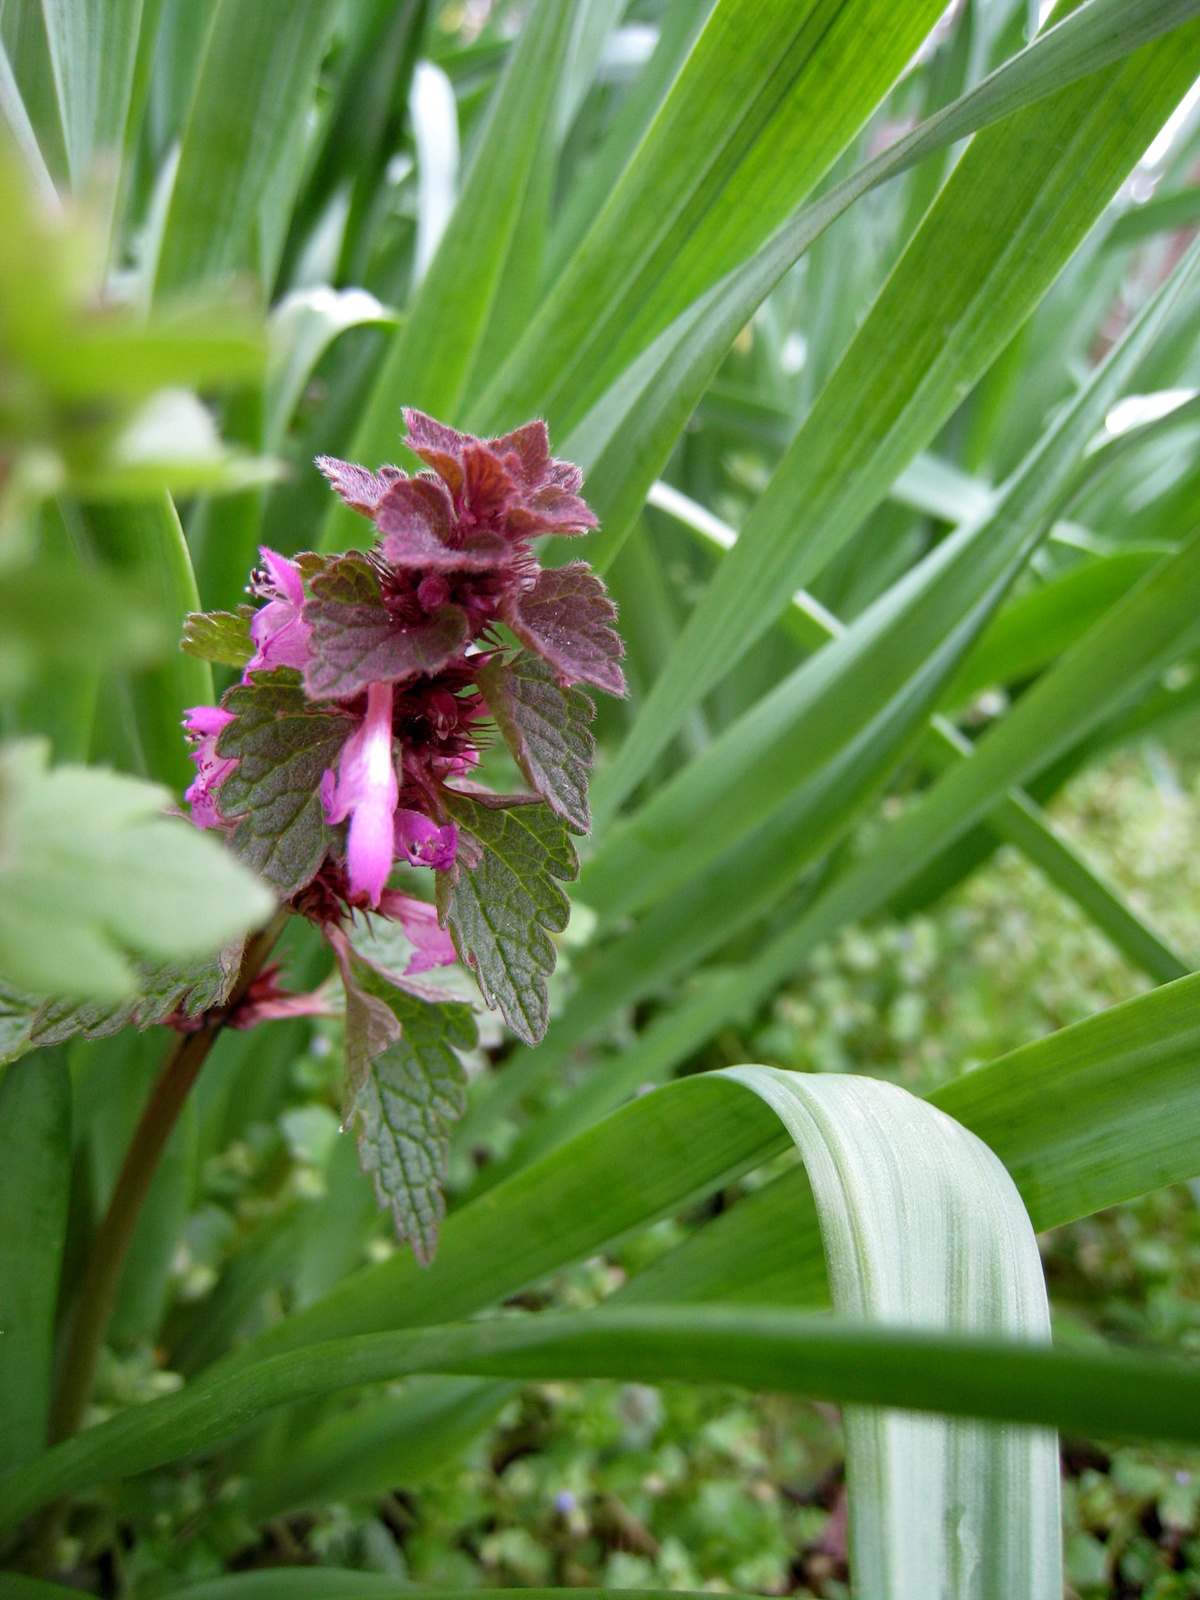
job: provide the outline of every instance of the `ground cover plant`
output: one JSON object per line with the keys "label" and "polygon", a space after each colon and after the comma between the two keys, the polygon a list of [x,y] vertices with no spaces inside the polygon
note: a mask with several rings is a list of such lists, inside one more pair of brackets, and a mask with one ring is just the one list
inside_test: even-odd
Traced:
{"label": "ground cover plant", "polygon": [[[782,1566],[765,1512],[756,1562],[700,1554],[722,1495],[658,1536],[612,1482],[588,1512],[563,1483],[557,1541],[511,1527],[478,1563],[416,1563],[437,1586],[667,1583],[885,1596],[1058,1596],[1064,1588],[1059,1436],[1068,1438],[1068,1576],[1084,1587],[1186,1579],[1188,1511],[1123,1439],[1200,1445],[1200,1377],[1170,1341],[1052,1325],[1046,1275],[1066,1298],[1104,1248],[1069,1226],[1200,1175],[1195,947],[1186,910],[1156,927],[1137,882],[1098,869],[1047,806],[1115,752],[1187,724],[1197,699],[1200,244],[1194,243],[1200,2],[967,3],[534,0],[528,5],[6,0],[0,7],[0,697],[0,1043],[0,1582],[14,1594],[353,1595],[396,1591],[411,1488],[443,1476],[493,1428],[493,1461],[537,1452],[537,1406],[614,1394],[630,1464],[655,1438],[665,1385],[673,1449],[736,1451],[739,1430],[686,1385],[744,1389],[809,1475]],[[1138,979],[969,1057],[899,994],[895,1022],[940,1070],[892,1074],[800,993],[823,960],[957,904],[1002,846],[1016,851]],[[1135,1480],[1175,1545],[1097,1538]],[[627,1563],[571,1556],[582,1515]],[[376,1506],[339,1537],[329,1506]]]}

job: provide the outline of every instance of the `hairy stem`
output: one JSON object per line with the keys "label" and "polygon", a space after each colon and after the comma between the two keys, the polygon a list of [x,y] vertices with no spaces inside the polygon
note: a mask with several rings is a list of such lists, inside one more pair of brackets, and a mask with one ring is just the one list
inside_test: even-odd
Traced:
{"label": "hairy stem", "polygon": [[89,1403],[129,1244],[147,1193],[168,1140],[193,1085],[227,1018],[249,989],[282,932],[290,913],[283,907],[272,921],[248,939],[236,984],[226,1005],[205,1015],[196,1031],[181,1035],[171,1050],[155,1083],[128,1148],[106,1212],[94,1238],[76,1304],[51,1415],[49,1443],[57,1443],[78,1431]]}

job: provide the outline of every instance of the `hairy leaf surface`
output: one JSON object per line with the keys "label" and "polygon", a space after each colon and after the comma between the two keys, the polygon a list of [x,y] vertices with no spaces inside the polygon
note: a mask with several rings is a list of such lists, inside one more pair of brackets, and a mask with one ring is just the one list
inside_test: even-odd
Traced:
{"label": "hairy leaf surface", "polygon": [[343,745],[356,726],[352,718],[313,709],[305,697],[298,673],[283,667],[271,673],[255,673],[248,684],[235,686],[225,697],[224,706],[238,718],[223,731],[218,742],[219,755],[238,758],[239,764],[225,779],[219,795],[224,814],[238,821],[231,840],[234,851],[286,897],[296,892],[313,878],[336,835],[326,822],[319,791],[324,771],[334,767]]}
{"label": "hairy leaf surface", "polygon": [[312,626],[311,645],[314,659],[305,672],[305,689],[316,698],[349,698],[374,682],[398,682],[436,671],[454,657],[467,639],[466,615],[456,607],[444,606],[424,626],[400,627],[385,606],[378,572],[364,557],[349,554],[331,562],[326,570],[311,580],[311,596],[304,605],[304,617]]}
{"label": "hairy leaf surface", "polygon": [[131,1025],[141,1030],[164,1023],[169,1018],[191,1019],[227,1002],[237,976],[243,947],[238,939],[211,958],[188,964],[136,964],[138,992],[132,999],[115,1004],[87,1003],[78,1005],[66,1000],[48,1000],[37,1011],[30,1032],[30,1046],[56,1045],[78,1035],[88,1040],[108,1037]]}
{"label": "hairy leaf surface", "polygon": [[588,775],[594,755],[594,741],[588,725],[596,714],[591,700],[578,689],[561,687],[552,668],[531,652],[522,652],[508,662],[493,661],[478,673],[477,683],[520,772],[557,815],[579,834],[588,834],[591,824],[587,795]]}
{"label": "hairy leaf surface", "polygon": [[614,627],[616,608],[608,597],[603,581],[583,562],[572,562],[562,567],[542,570],[532,591],[519,597],[505,617],[520,640],[552,665],[565,682],[586,681],[617,697],[625,694],[624,676],[619,663],[625,648]]}
{"label": "hairy leaf surface", "polygon": [[571,909],[566,895],[554,880],[572,880],[579,874],[577,857],[563,821],[545,803],[495,805],[465,794],[451,793],[445,797],[453,818],[477,843],[482,854],[477,866],[460,868],[455,882],[449,874],[438,874],[438,903],[443,923],[451,928],[459,952],[475,973],[487,1004],[500,1009],[507,1023],[526,1043],[537,1043],[549,1022],[547,980],[555,968],[556,950],[550,935],[565,929]]}
{"label": "hairy leaf surface", "polygon": [[255,608],[243,606],[235,613],[221,611],[189,613],[184,622],[183,636],[180,648],[191,655],[210,662],[240,669],[245,667],[254,654],[255,648],[250,633],[250,625]]}
{"label": "hairy leaf surface", "polygon": [[373,1056],[353,1095],[348,1115],[355,1123],[362,1169],[373,1176],[380,1203],[390,1207],[399,1237],[410,1241],[418,1260],[427,1265],[433,1258],[445,1209],[443,1193],[449,1150],[449,1124],[461,1115],[465,1102],[465,1075],[455,1049],[471,1049],[478,1038],[470,1006],[459,1002],[431,1003],[404,992],[368,968],[361,971],[362,986],[395,1014],[398,1037]]}

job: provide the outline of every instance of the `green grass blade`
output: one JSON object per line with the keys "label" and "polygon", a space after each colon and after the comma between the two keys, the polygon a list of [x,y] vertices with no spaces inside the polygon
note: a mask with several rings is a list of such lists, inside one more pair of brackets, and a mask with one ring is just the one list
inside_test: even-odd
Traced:
{"label": "green grass blade", "polygon": [[425,34],[428,12],[427,0],[367,0],[342,15],[347,32],[331,74],[322,76],[329,93],[328,110],[303,188],[294,208],[281,270],[282,282],[291,281],[292,271],[338,189],[349,179],[352,185],[339,262],[333,282],[358,285],[364,281],[372,211],[387,164],[398,143],[416,58]]}
{"label": "green grass blade", "polygon": [[542,411],[556,432],[572,426],[633,358],[691,302],[755,249],[806,195],[872,112],[937,17],[937,0],[891,5],[878,0],[807,0],[800,6],[766,9],[743,0],[721,0],[714,8],[638,151],[496,383],[470,412],[471,422],[500,427]]}
{"label": "green grass blade", "polygon": [[[111,199],[115,191],[131,102],[143,15],[143,0],[111,0],[104,4],[79,6],[68,0],[41,0],[73,188],[80,193],[95,175],[97,161],[107,161],[106,177]],[[151,21],[157,21],[157,7],[148,6]]]}
{"label": "green grass blade", "polygon": [[[181,635],[184,615],[199,608],[199,597],[186,543],[173,502],[165,492],[155,500],[130,506],[77,508],[70,522],[77,545],[85,556],[104,561],[143,586],[165,627],[176,637]],[[128,691],[131,722],[127,735],[134,740],[135,769],[181,790],[190,781],[193,771],[179,726],[184,710],[193,705],[211,703],[214,697],[211,666],[196,658],[175,650],[165,665],[128,676]]]}
{"label": "green grass blade", "polygon": [[[174,1591],[175,1600],[242,1600],[410,1600],[415,1586],[406,1579],[387,1577],[375,1573],[329,1567],[311,1568],[290,1566],[228,1574]],[[0,1593],[4,1600],[73,1600],[80,1590],[10,1572],[0,1573]],[[446,1590],[447,1600],[456,1592]]]}
{"label": "green grass blade", "polygon": [[979,743],[972,758],[946,773],[917,805],[884,834],[882,841],[842,875],[772,952],[771,965],[789,962],[797,949],[810,949],[830,932],[881,904],[1000,802],[1007,790],[1042,768],[1150,683],[1173,661],[1200,642],[1195,608],[1200,595],[1200,538],[1193,538],[1176,557],[1168,558],[1025,695],[1011,714]]}
{"label": "green grass blade", "polygon": [[652,479],[661,471],[735,338],[781,277],[857,199],[926,156],[1111,62],[1126,47],[1131,49],[1171,19],[1181,21],[1180,11],[1167,12],[1143,0],[1093,0],[1006,62],[976,88],[930,118],[790,220],[752,257],[676,320],[625,372],[573,431],[562,450],[589,470],[589,494],[603,527],[590,541],[590,560],[602,571],[622,542]]}
{"label": "green grass blade", "polygon": [[[735,553],[696,607],[670,662],[644,703],[621,753],[595,784],[592,810],[600,818],[612,815],[680,725],[680,719],[776,619],[793,591],[809,580],[857,527],[1025,320],[1198,69],[1200,30],[1190,26],[1135,57],[1022,112],[974,141],[926,218],[748,520]],[[997,210],[998,193],[1013,210]]]}
{"label": "green grass blade", "polygon": [[71,1165],[71,1081],[65,1059],[59,1050],[36,1052],[9,1066],[0,1079],[0,1210],[6,1220],[0,1235],[0,1473],[13,1470],[45,1449],[51,1390],[51,1371],[58,1286],[66,1228]]}
{"label": "green grass blade", "polygon": [[985,689],[1018,683],[1043,669],[1079,638],[1161,558],[1162,550],[1131,549],[1104,556],[1073,568],[1051,582],[1023,596],[1001,611],[981,636],[945,694],[946,707],[962,707]]}
{"label": "green grass blade", "polygon": [[84,1432],[0,1485],[0,1518],[8,1525],[49,1500],[107,1478],[137,1472],[204,1448],[272,1407],[344,1388],[430,1371],[548,1381],[597,1377],[640,1381],[725,1383],[857,1405],[878,1405],[1063,1428],[1083,1437],[1127,1436],[1200,1441],[1200,1375],[1192,1365],[1122,1353],[1083,1353],[884,1329],[774,1309],[648,1306],[606,1311],[500,1319],[336,1341],[270,1359],[236,1374],[203,1380],[181,1394],[152,1402]]}
{"label": "green grass blade", "polygon": [[56,191],[38,144],[35,132],[11,66],[0,31],[0,114],[5,121],[43,200],[53,205],[57,199]]}
{"label": "green grass blade", "polygon": [[554,222],[547,248],[545,275],[548,283],[557,278],[576,250],[598,212],[635,153],[647,129],[711,13],[716,0],[676,0],[662,18],[660,36],[654,52],[627,95],[601,147],[571,187]]}
{"label": "green grass blade", "polygon": [[436,1262],[422,1270],[411,1255],[396,1256],[341,1283],[319,1301],[293,1315],[220,1365],[224,1368],[278,1350],[340,1335],[470,1314],[593,1252],[605,1242],[670,1212],[784,1149],[788,1141],[776,1118],[760,1102],[710,1077],[640,1101],[622,1111],[626,1149],[636,1147],[647,1156],[612,1185],[613,1128],[607,1124],[587,1131],[569,1147],[452,1214],[442,1230]]}
{"label": "green grass blade", "polygon": [[65,143],[44,16],[40,0],[8,0],[0,14],[0,35],[43,159],[54,181],[65,185],[70,182]]}
{"label": "green grass blade", "polygon": [[1106,241],[1108,249],[1137,244],[1159,233],[1193,226],[1200,218],[1200,189],[1189,188],[1181,191],[1155,197],[1143,205],[1132,207],[1117,220],[1109,232]]}
{"label": "green grass blade", "polygon": [[429,1377],[414,1384],[399,1395],[377,1396],[351,1411],[336,1413],[299,1439],[289,1435],[281,1460],[254,1474],[260,1482],[252,1497],[252,1517],[261,1522],[300,1508],[338,1502],[376,1499],[397,1483],[417,1484],[457,1455],[488,1426],[515,1392],[515,1385],[505,1382]]}
{"label": "green grass blade", "polygon": [[337,6],[334,0],[311,0],[300,6],[288,0],[218,0],[192,97],[155,271],[155,294],[161,296],[215,282],[234,273],[246,272],[257,266],[259,206],[278,167],[288,161],[314,87],[317,69]]}
{"label": "green grass blade", "polygon": [[934,1092],[930,1099],[995,1149],[1011,1173],[1039,1232],[1200,1171],[1200,1108],[1193,1068],[1200,1036],[1200,977],[1192,975],[1029,1044]]}
{"label": "green grass blade", "polygon": [[[968,684],[975,690],[1031,674],[1071,644],[1161,559],[1161,551],[1130,550],[1086,564],[1006,607],[984,631],[944,699],[952,702],[965,697],[955,685]],[[1103,930],[1118,948],[1160,984],[1183,976],[1192,969],[1132,909],[1117,890],[1084,861],[1032,798],[1016,789],[993,812],[989,826],[1001,838],[1016,845]],[[672,1064],[659,1049],[653,1052],[654,1071],[630,1065],[630,1073],[641,1072],[606,1093],[593,1078],[543,1121],[574,1132],[623,1100],[640,1083],[658,1080]],[[655,485],[649,500],[698,534],[707,547],[723,554],[736,543],[736,531],[668,485]],[[843,625],[805,591],[796,592],[782,621],[787,631],[809,650],[844,634]],[[971,745],[939,716],[933,722],[922,753],[939,769],[971,753]],[[724,1005],[714,1005],[715,995],[706,995],[699,1006],[713,1018],[712,1031],[747,1008],[733,990]],[[544,1152],[570,1133],[548,1138],[535,1130],[536,1153]],[[579,1119],[567,1109],[576,1100],[602,1108]],[[981,502],[958,497],[958,507],[966,517],[980,514]],[[694,1027],[681,1030],[679,1038],[695,1039]],[[986,505],[995,505],[995,496],[988,491]],[[638,1045],[625,1055],[638,1055]]]}
{"label": "green grass blade", "polygon": [[[380,374],[354,441],[353,457],[376,464],[395,458],[401,438],[400,406],[414,405],[447,419],[456,415],[469,374],[487,337],[505,280],[529,242],[518,235],[530,188],[545,167],[547,147],[554,139],[559,70],[571,35],[576,0],[539,0],[527,18],[496,90],[454,213]],[[360,528],[358,520],[350,513],[332,516],[323,540],[327,548],[338,547]]]}
{"label": "green grass blade", "polygon": [[841,763],[853,766],[863,797],[878,785],[941,695],[943,686],[1071,490],[1079,456],[1184,287],[1182,278],[1106,368],[1098,372],[991,503],[990,511],[948,538],[825,648],[803,664],[670,780],[633,816],[612,829],[584,869],[578,892],[583,901],[608,918],[636,912],[660,899],[727,851],[807,783],[813,787],[813,812],[844,829],[855,812],[848,793],[835,810],[824,794]]}

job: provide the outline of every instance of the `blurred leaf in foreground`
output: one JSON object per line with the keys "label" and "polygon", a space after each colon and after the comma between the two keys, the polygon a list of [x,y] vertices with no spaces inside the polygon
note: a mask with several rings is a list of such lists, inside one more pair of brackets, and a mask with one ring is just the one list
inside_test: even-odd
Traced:
{"label": "blurred leaf in foreground", "polygon": [[161,788],[104,770],[67,766],[50,769],[48,742],[32,740],[9,745],[0,756],[0,977],[22,989],[112,1000],[134,991],[136,978],[126,951],[171,960],[206,954],[270,915],[275,903],[269,891],[217,844],[181,820],[161,815],[170,795]]}

